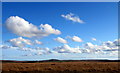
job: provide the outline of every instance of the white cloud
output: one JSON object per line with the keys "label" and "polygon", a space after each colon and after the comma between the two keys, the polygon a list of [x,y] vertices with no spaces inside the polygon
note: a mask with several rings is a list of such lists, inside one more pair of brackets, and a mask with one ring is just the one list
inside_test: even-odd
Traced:
{"label": "white cloud", "polygon": [[51,50],[47,47],[48,48],[44,48],[36,47],[36,50],[42,50],[49,51]]}
{"label": "white cloud", "polygon": [[62,33],[58,30],[53,28],[52,27],[52,26],[48,24],[43,24],[45,25],[41,24],[39,28],[31,23],[30,23],[22,18],[21,18],[17,16],[12,16],[10,17],[6,20],[6,26],[9,30],[15,34],[19,35],[20,36],[27,37],[31,38],[29,37],[38,37],[39,38],[47,36],[51,34],[53,34],[58,35]]}
{"label": "white cloud", "polygon": [[38,55],[49,54],[53,52],[48,48],[43,48],[37,47],[34,49],[30,49],[30,51],[35,53],[35,55]]}
{"label": "white cloud", "polygon": [[5,45],[0,45],[0,49],[7,49],[11,48],[11,46]]}
{"label": "white cloud", "polygon": [[80,37],[76,36],[71,37],[69,36],[66,37],[68,38],[75,42],[83,42],[83,41]]}
{"label": "white cloud", "polygon": [[21,49],[21,47],[17,50],[27,51],[31,51],[32,49],[33,48],[23,47]]}
{"label": "white cloud", "polygon": [[45,34],[54,34],[58,35],[62,33],[58,30],[53,28],[52,27],[52,26],[48,24],[43,25],[43,24],[40,25],[41,29],[41,33],[42,32]]}
{"label": "white cloud", "polygon": [[90,38],[94,41],[97,41],[97,39],[95,38]]}
{"label": "white cloud", "polygon": [[87,42],[89,43],[84,44],[84,48],[89,49],[94,49],[96,45],[91,44],[93,43]]}
{"label": "white cloud", "polygon": [[60,37],[58,37],[54,39],[56,41],[62,43],[68,43],[66,40]]}
{"label": "white cloud", "polygon": [[14,50],[19,48],[17,47],[15,47],[5,44],[1,45],[0,44],[0,49],[14,49]]}
{"label": "white cloud", "polygon": [[[104,42],[100,45],[95,45],[89,42],[85,44],[84,45],[81,50],[82,52],[91,53],[103,53],[103,54],[107,53],[111,53],[115,51],[118,51],[119,46],[115,44],[118,44],[118,40],[114,40],[116,41],[110,41]],[[88,51],[87,52],[87,50],[88,50]]]}
{"label": "white cloud", "polygon": [[82,49],[81,49],[83,53],[97,53],[101,51],[101,50],[98,49],[98,45],[95,45],[89,42],[85,44],[84,45]]}
{"label": "white cloud", "polygon": [[83,19],[82,21],[78,16],[76,16],[72,13],[68,14],[65,15],[63,13],[61,16],[66,19],[69,20],[74,21],[72,22],[84,23]]}
{"label": "white cloud", "polygon": [[53,51],[48,48],[34,47],[36,48],[24,47],[22,48],[17,49],[23,51],[28,51],[35,55],[39,55],[48,54],[53,53],[51,52]]}
{"label": "white cloud", "polygon": [[[106,50],[113,51],[118,49],[118,45],[115,45],[118,43],[115,41],[106,41],[108,42],[104,42],[100,45],[95,45],[91,43],[86,43],[84,46],[84,48],[88,49],[101,50]],[[115,42],[116,42],[116,43],[115,44]]]}
{"label": "white cloud", "polygon": [[[105,46],[112,48],[116,47],[116,44],[111,41],[106,41],[108,42],[103,42],[102,45]],[[115,42],[115,41],[114,40],[114,42]]]}
{"label": "white cloud", "polygon": [[37,40],[35,40],[35,44],[39,44],[39,45],[43,44],[43,43]]}
{"label": "white cloud", "polygon": [[25,45],[32,45],[33,44],[30,40],[22,38],[23,37],[19,37],[19,38],[10,39],[8,42],[14,47],[25,47]]}
{"label": "white cloud", "polygon": [[115,39],[113,43],[118,46],[120,46],[120,39]]}
{"label": "white cloud", "polygon": [[109,41],[104,42],[100,45],[96,45],[91,43],[92,42],[89,42],[85,44],[83,45],[85,46],[71,47],[69,45],[65,44],[62,46],[58,46],[54,48],[50,48],[52,49],[48,48],[34,47],[28,47],[24,45],[28,44],[26,45],[31,45],[33,44],[30,40],[24,39],[22,37],[18,37],[20,38],[17,38],[9,40],[9,41],[12,45],[13,46],[1,45],[0,46],[1,49],[5,49],[16,48],[17,50],[28,51],[29,51],[35,55],[40,55],[54,53],[54,54],[57,53],[88,53],[92,54],[90,53],[99,54],[107,54],[114,53],[118,51],[119,51],[118,48],[118,42],[120,42],[119,40]]}
{"label": "white cloud", "polygon": [[79,47],[73,48],[71,48],[71,47],[67,45],[63,45],[63,46],[56,47],[53,49],[59,53],[81,53],[80,48]]}

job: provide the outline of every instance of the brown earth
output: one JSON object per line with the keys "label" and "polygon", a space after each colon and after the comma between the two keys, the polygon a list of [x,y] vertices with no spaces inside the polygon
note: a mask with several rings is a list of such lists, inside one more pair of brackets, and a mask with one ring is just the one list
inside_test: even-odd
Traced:
{"label": "brown earth", "polygon": [[118,66],[118,63],[120,62],[86,62],[83,61],[79,62],[49,62],[33,63],[3,63],[2,66],[2,73],[119,73],[120,69]]}

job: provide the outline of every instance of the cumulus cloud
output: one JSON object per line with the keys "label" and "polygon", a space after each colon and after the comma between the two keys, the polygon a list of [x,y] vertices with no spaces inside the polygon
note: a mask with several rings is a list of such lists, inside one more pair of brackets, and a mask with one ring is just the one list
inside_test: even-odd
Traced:
{"label": "cumulus cloud", "polygon": [[51,50],[47,47],[48,48],[44,48],[36,47],[36,50],[42,50],[49,51]]}
{"label": "cumulus cloud", "polygon": [[117,45],[115,44],[111,41],[106,41],[108,42],[103,42],[102,45],[104,45],[108,47],[112,47],[111,48]]}
{"label": "cumulus cloud", "polygon": [[95,38],[90,38],[94,41],[97,41],[97,39]]}
{"label": "cumulus cloud", "polygon": [[[27,44],[23,41],[23,38],[19,37],[19,38],[14,39],[16,40],[12,39],[11,43],[10,41],[8,42],[12,44],[10,45],[12,46],[6,45],[0,45],[0,49],[12,49],[22,51],[30,51],[28,52],[32,55],[27,54],[21,55],[23,56],[27,56],[40,55],[53,53],[55,51],[50,50],[48,47],[44,48],[38,47],[30,47],[24,46],[24,47],[20,45],[23,44],[23,45]],[[15,44],[15,41],[16,43],[18,42],[22,44],[20,44]],[[24,40],[25,40],[26,39],[24,39]],[[13,42],[13,40],[14,40],[14,41]],[[21,39],[22,39],[22,40],[21,40]]]}
{"label": "cumulus cloud", "polygon": [[120,39],[115,39],[113,43],[117,46],[120,46]]}
{"label": "cumulus cloud", "polygon": [[83,46],[73,47],[68,46],[70,45],[64,44],[63,46],[59,46],[51,49],[47,48],[43,48],[37,47],[34,49],[29,49],[30,51],[35,52],[36,55],[42,55],[43,54],[56,53],[54,52],[59,53],[91,53],[98,54],[98,53],[102,54],[106,54],[107,52],[112,53],[115,51],[115,52],[118,51],[118,45],[115,45],[120,41],[116,40],[114,41],[108,41],[104,42],[100,45],[95,45],[89,42],[83,45],[85,46],[81,47]]}
{"label": "cumulus cloud", "polygon": [[87,42],[89,43],[84,44],[84,48],[89,49],[94,49],[96,45],[91,44],[93,43]]}
{"label": "cumulus cloud", "polygon": [[28,47],[24,46],[23,48],[23,45],[28,44],[26,45],[31,45],[34,43],[30,43],[32,42],[26,39],[22,39],[24,38],[21,37],[17,38],[9,40],[9,41],[12,45],[13,46],[1,45],[0,46],[1,49],[5,49],[17,47],[18,50],[27,51],[29,51],[35,55],[39,55],[48,54],[55,53],[53,54],[58,53],[88,53],[92,54],[91,53],[97,54],[101,53],[99,54],[107,54],[114,53],[119,51],[118,47],[119,48],[118,42],[119,44],[120,40],[108,41],[104,42],[99,45],[94,44],[90,42],[88,42],[82,46],[72,47],[68,46],[70,45],[64,44],[63,46],[59,46],[51,48],[47,48],[46,46],[46,48],[36,47]]}
{"label": "cumulus cloud", "polygon": [[72,13],[70,13],[65,15],[63,14],[61,15],[62,17],[68,20],[70,20],[74,22],[83,23],[85,22],[82,20],[77,16]]}
{"label": "cumulus cloud", "polygon": [[52,27],[52,26],[48,24],[43,25],[43,24],[40,25],[41,29],[41,32],[44,32],[46,34],[54,34],[58,35],[62,33],[58,30],[53,28]]}
{"label": "cumulus cloud", "polygon": [[44,48],[37,47],[36,49],[37,51],[38,56],[39,55],[44,54],[48,54],[53,52],[48,48],[49,47]]}
{"label": "cumulus cloud", "polygon": [[73,41],[78,42],[82,42],[82,39],[77,36],[73,36],[72,39]]}
{"label": "cumulus cloud", "polygon": [[37,47],[35,48],[22,48],[21,50],[26,51],[30,51],[30,52],[35,54],[33,55],[40,55],[52,53],[52,52],[49,48],[45,48]]}
{"label": "cumulus cloud", "polygon": [[57,47],[56,47],[53,49],[59,53],[81,53],[81,52],[79,47],[73,48],[72,48],[68,45],[65,44],[65,45]]}
{"label": "cumulus cloud", "polygon": [[25,47],[25,45],[32,45],[33,44],[30,40],[22,38],[23,37],[20,37],[16,38],[8,40],[9,43],[14,47]]}
{"label": "cumulus cloud", "polygon": [[66,40],[60,37],[58,37],[54,39],[56,41],[62,43],[68,43]]}
{"label": "cumulus cloud", "polygon": [[39,44],[39,45],[43,44],[43,43],[37,40],[35,40],[34,44]]}
{"label": "cumulus cloud", "polygon": [[47,36],[51,34],[53,34],[58,35],[62,33],[57,29],[54,29],[51,25],[47,24],[43,24],[45,25],[41,24],[40,27],[38,27],[34,25],[31,23],[30,23],[22,18],[17,16],[12,16],[10,17],[6,20],[6,24],[5,22],[7,28],[12,32],[17,35],[25,37],[30,37],[28,38],[33,37],[38,37],[39,38]]}
{"label": "cumulus cloud", "polygon": [[11,46],[5,45],[0,45],[0,49],[7,49],[11,48]]}
{"label": "cumulus cloud", "polygon": [[112,41],[114,42],[110,41],[104,42],[103,41],[102,46],[106,46],[110,48],[111,49],[118,49],[120,44],[120,39],[115,39],[117,40]]}
{"label": "cumulus cloud", "polygon": [[[114,40],[116,41],[111,42],[113,41],[108,41],[104,42],[100,45],[95,45],[91,43],[86,43],[84,46],[84,48],[89,49],[98,50],[109,51],[113,51],[118,50],[118,47],[120,46],[117,45],[118,41]],[[116,42],[116,43],[115,44],[115,42]]]}
{"label": "cumulus cloud", "polygon": [[71,37],[69,36],[66,37],[68,38],[75,42],[83,42],[83,41],[80,37],[76,36]]}
{"label": "cumulus cloud", "polygon": [[[53,51],[48,48],[35,47],[34,48],[30,47],[19,47],[15,50],[25,51],[29,51],[32,55],[39,55],[48,54],[53,53],[51,52]],[[25,56],[26,55],[27,57],[28,54],[23,55]]]}
{"label": "cumulus cloud", "polygon": [[0,49],[18,49],[18,47],[14,47],[9,45],[2,44],[4,45],[0,45]]}

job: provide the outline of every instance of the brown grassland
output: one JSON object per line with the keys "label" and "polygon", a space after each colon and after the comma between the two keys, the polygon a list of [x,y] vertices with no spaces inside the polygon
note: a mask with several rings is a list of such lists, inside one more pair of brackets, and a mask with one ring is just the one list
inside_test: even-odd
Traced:
{"label": "brown grassland", "polygon": [[48,62],[32,63],[3,63],[2,66],[2,73],[119,73],[120,69],[118,66],[118,62],[89,62],[85,61],[85,62],[83,61],[79,61],[81,62]]}

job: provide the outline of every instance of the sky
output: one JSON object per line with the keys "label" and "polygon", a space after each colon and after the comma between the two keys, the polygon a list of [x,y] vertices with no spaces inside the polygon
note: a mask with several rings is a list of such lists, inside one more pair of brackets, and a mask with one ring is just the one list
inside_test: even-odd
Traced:
{"label": "sky", "polygon": [[120,1],[120,0],[2,0],[2,2],[116,2]]}
{"label": "sky", "polygon": [[2,43],[0,47],[2,50],[2,56],[4,60],[31,60],[62,59],[113,59],[118,59],[118,47],[120,40],[116,40],[118,39],[118,3],[116,2],[77,2],[79,3],[74,2],[68,3],[70,2],[64,2],[60,3],[54,2],[48,3],[50,2],[36,2],[26,3],[22,2],[16,3],[15,2],[7,3],[4,2],[2,8]]}
{"label": "sky", "polygon": [[[0,1],[0,19],[2,19],[2,4]],[[0,35],[2,35],[2,20],[0,22]],[[0,49],[0,54],[1,52],[0,56],[0,59],[2,59],[2,49]],[[2,36],[0,36],[0,44],[2,44]]]}

